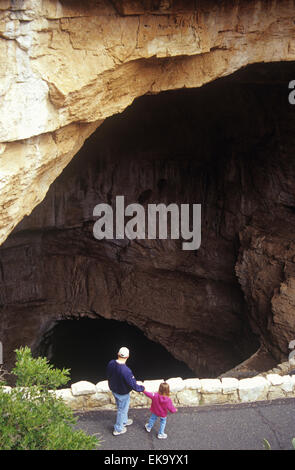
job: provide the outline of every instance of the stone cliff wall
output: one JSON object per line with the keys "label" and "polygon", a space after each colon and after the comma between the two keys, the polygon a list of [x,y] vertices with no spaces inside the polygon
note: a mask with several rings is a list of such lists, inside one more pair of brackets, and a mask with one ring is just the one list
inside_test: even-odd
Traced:
{"label": "stone cliff wall", "polygon": [[[233,95],[222,94],[225,100],[217,111],[203,100],[195,107],[197,140],[185,119],[176,127],[178,115],[160,116],[163,122],[170,120],[172,132],[179,140],[157,149],[139,148],[136,136],[142,137],[141,142],[151,142],[150,135],[135,128],[123,129],[132,145],[120,154],[107,122],[114,114],[122,113],[138,96],[185,88],[201,88],[252,64],[295,61],[295,24],[294,1],[184,1],[90,1],[85,2],[38,0],[6,1],[0,4],[0,95],[4,97],[0,102],[0,241],[3,245],[0,267],[1,336],[12,360],[12,349],[24,343],[36,346],[42,335],[60,318],[101,315],[131,322],[162,343],[175,355],[189,364],[196,372],[214,363],[213,375],[233,366],[233,355],[242,361],[260,345],[277,361],[281,361],[295,332],[294,315],[294,195],[293,132],[294,114],[287,106],[287,80],[294,79],[288,68],[284,77],[268,81],[270,88],[258,86],[267,82],[269,68],[251,77],[242,75],[243,92],[229,81]],[[89,212],[96,203],[111,201],[117,191],[147,203],[149,196],[181,199],[185,193],[193,202],[202,202],[206,212],[202,249],[194,257],[178,253],[157,243],[151,247],[135,243],[124,245],[98,244],[93,238]],[[92,155],[83,154],[85,140],[102,129],[102,137]],[[81,148],[82,161],[69,167],[72,158]],[[54,187],[54,182],[67,165],[68,171]],[[286,95],[276,91],[277,83],[283,83]],[[268,99],[268,90],[276,101],[274,106]],[[185,149],[178,152],[182,137]],[[111,146],[104,137],[105,133],[112,140]],[[220,103],[217,95],[210,103]]]}
{"label": "stone cliff wall", "polygon": [[107,0],[82,2],[41,0],[4,0],[0,6],[0,56],[1,98],[0,107],[1,217],[0,242],[4,241],[13,229],[44,197],[50,185],[79,149],[85,140],[105,118],[121,111],[140,95],[185,87],[198,87],[219,77],[225,76],[251,63],[295,60],[295,48],[294,1],[254,1],[232,3],[228,1],[200,1],[196,4],[192,1],[161,1],[111,2]]}

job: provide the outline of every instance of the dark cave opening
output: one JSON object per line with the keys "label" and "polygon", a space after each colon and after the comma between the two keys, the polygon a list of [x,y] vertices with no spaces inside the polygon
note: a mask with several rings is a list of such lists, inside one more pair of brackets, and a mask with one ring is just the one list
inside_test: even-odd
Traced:
{"label": "dark cave opening", "polygon": [[112,359],[116,359],[119,348],[124,345],[131,351],[127,364],[133,372],[137,380],[166,379],[173,377],[191,378],[195,375],[186,364],[174,358],[163,346],[148,339],[140,329],[125,322],[101,318],[97,319],[81,318],[75,319],[58,321],[43,337],[35,354],[46,357],[54,367],[70,369],[71,384],[81,380],[86,380],[96,383],[106,379],[106,365]]}

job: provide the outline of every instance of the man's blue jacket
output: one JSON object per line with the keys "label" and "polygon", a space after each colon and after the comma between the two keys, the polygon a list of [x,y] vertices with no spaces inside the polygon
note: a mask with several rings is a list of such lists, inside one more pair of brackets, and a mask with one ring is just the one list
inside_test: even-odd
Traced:
{"label": "man's blue jacket", "polygon": [[112,360],[108,363],[107,370],[107,377],[110,390],[120,395],[128,394],[132,390],[136,390],[134,391],[140,392],[144,391],[144,387],[137,384],[133,374],[130,368],[125,365],[127,364],[119,364],[116,360]]}

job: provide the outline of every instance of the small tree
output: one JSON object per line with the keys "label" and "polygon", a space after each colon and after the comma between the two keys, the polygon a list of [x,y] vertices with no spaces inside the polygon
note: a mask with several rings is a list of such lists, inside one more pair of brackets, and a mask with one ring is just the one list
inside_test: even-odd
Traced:
{"label": "small tree", "polygon": [[98,438],[86,434],[82,431],[73,429],[76,422],[73,412],[64,402],[61,398],[56,397],[54,391],[59,387],[66,384],[69,380],[69,369],[58,370],[52,367],[45,358],[33,358],[29,347],[16,350],[17,361],[12,372],[17,377],[16,386],[8,393],[0,381],[0,450],[93,450],[99,443]]}

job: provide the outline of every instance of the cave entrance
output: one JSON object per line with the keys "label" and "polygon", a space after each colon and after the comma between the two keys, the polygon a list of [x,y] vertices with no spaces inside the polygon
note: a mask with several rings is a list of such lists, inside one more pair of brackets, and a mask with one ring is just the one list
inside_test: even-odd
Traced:
{"label": "cave entrance", "polygon": [[60,368],[70,368],[71,384],[81,380],[86,380],[96,383],[106,379],[106,366],[109,361],[117,357],[117,352],[121,346],[129,347],[130,355],[127,364],[132,370],[137,380],[166,379],[179,376],[183,378],[189,378],[195,375],[184,363],[175,359],[163,346],[148,339],[138,328],[127,323],[114,320],[82,318],[75,320],[60,320],[43,336],[37,354],[46,357],[53,366]]}
{"label": "cave entrance", "polygon": [[[243,373],[252,375],[271,368],[268,362],[284,360],[288,341],[294,338],[294,323],[289,312],[289,296],[279,290],[282,282],[293,277],[295,215],[294,183],[295,179],[294,140],[295,111],[289,101],[289,82],[293,80],[294,62],[290,63],[255,64],[196,89],[174,90],[138,98],[121,114],[111,116],[102,123],[51,186],[43,202],[20,224],[1,249],[1,290],[5,307],[5,325],[10,352],[24,342],[35,344],[44,324],[55,325],[42,341],[43,352],[57,365],[72,368],[72,380],[105,378],[105,365],[125,341],[121,336],[115,345],[111,319],[101,328],[102,320],[91,322],[103,333],[102,347],[87,355],[79,355],[73,363],[57,361],[57,350],[69,358],[86,349],[93,334],[92,327],[85,334],[85,346],[77,346],[82,330],[82,321],[57,322],[57,317],[66,318],[74,312],[102,312],[110,318],[135,324],[187,365],[196,377],[217,377],[243,364]],[[146,211],[149,204],[202,204],[202,238],[200,250],[182,251],[181,240],[141,239],[95,240],[93,211],[96,204],[105,203],[115,208],[116,196],[124,196],[126,204],[140,203]],[[174,366],[170,372],[167,365],[159,365],[164,353],[148,362],[144,335],[136,347],[126,343],[136,352],[129,362],[138,378],[186,375]],[[101,361],[103,371],[99,377],[98,360],[108,347],[107,337],[112,347]],[[94,357],[94,377],[85,372]],[[82,375],[76,375],[75,367],[82,357]],[[79,338],[71,338],[78,324]],[[66,340],[74,345],[71,352]],[[66,339],[59,332],[63,326]]]}

